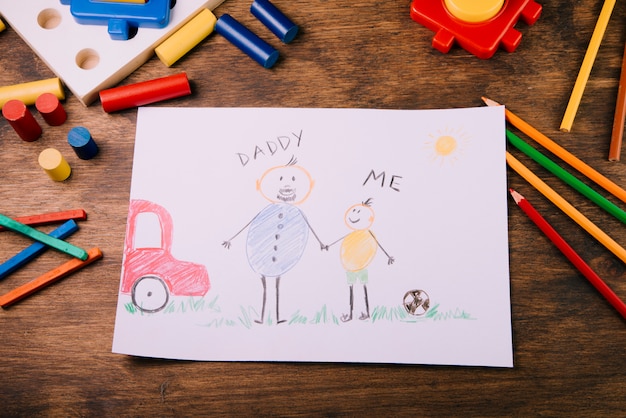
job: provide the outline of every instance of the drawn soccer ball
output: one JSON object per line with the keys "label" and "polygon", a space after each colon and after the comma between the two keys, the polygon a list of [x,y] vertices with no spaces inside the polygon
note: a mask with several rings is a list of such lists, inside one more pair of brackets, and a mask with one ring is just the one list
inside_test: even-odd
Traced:
{"label": "drawn soccer ball", "polygon": [[418,316],[424,315],[430,307],[430,300],[428,295],[425,291],[421,290],[410,290],[405,293],[403,301],[403,305],[408,313],[411,315]]}

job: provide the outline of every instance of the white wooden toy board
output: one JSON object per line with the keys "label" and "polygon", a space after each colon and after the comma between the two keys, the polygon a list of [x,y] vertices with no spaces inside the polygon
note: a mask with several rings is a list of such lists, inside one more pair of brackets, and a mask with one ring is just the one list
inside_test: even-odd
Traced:
{"label": "white wooden toy board", "polygon": [[[93,102],[98,96],[99,91],[115,85],[148,60],[153,54],[155,48],[200,11],[203,7],[212,10],[221,4],[224,0],[190,0],[178,1],[171,11],[169,26],[161,29],[140,28],[134,38],[124,41],[110,39],[106,26],[78,24],[71,15],[70,6],[61,4],[60,0],[30,0],[26,2],[11,0],[0,0],[0,13],[7,22],[63,82],[68,89],[86,106]],[[36,80],[22,80],[26,82]]]}

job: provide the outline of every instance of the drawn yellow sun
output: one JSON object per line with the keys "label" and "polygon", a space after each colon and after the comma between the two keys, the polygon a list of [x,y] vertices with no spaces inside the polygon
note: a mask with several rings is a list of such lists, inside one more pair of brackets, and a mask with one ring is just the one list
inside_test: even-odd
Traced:
{"label": "drawn yellow sun", "polygon": [[442,165],[447,162],[454,163],[462,154],[468,141],[468,135],[460,129],[455,130],[447,128],[442,131],[438,131],[437,134],[429,134],[430,140],[425,143],[425,146],[432,151],[432,160]]}

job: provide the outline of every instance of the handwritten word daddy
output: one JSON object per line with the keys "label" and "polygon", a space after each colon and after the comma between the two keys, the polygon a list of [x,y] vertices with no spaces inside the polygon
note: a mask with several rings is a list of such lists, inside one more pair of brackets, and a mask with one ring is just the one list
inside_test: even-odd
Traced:
{"label": "handwritten word daddy", "polygon": [[265,141],[264,143],[255,145],[253,151],[249,153],[237,152],[236,154],[243,168],[245,166],[252,160],[253,161],[263,157],[270,157],[276,154],[277,152],[286,151],[290,148],[296,148],[300,147],[302,136],[302,130],[298,133],[300,134],[292,133],[288,136],[278,136],[274,139]]}

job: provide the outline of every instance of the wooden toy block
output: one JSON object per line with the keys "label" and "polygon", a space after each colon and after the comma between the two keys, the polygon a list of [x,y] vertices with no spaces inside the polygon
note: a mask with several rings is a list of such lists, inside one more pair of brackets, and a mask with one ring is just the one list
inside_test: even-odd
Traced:
{"label": "wooden toy block", "polygon": [[185,72],[178,74],[128,85],[113,88],[101,91],[99,94],[103,110],[108,113],[129,108],[141,106],[190,94],[191,88]]}
{"label": "wooden toy block", "polygon": [[66,121],[67,115],[63,106],[55,95],[51,93],[45,93],[36,98],[35,107],[49,126],[60,126]]}
{"label": "wooden toy block", "polygon": [[[3,279],[21,267],[34,259],[46,250],[47,246],[40,242],[34,242],[29,246],[4,262],[5,263],[0,264],[0,279]],[[69,220],[48,234],[52,237],[59,239],[65,239],[78,230],[78,226],[74,220]]]}
{"label": "wooden toy block", "polygon": [[1,296],[0,297],[0,306],[5,308],[17,302],[43,288],[75,272],[101,258],[103,255],[99,248],[95,247],[87,251],[88,256],[85,260],[73,259],[65,263],[58,267],[51,270],[39,277]]}
{"label": "wooden toy block", "polygon": [[38,160],[39,164],[53,181],[64,181],[71,175],[71,168],[63,156],[57,149],[51,148],[47,148],[40,153]]}
{"label": "wooden toy block", "polygon": [[87,128],[80,126],[71,129],[68,133],[67,137],[69,145],[70,145],[80,159],[87,160],[91,159],[97,155],[99,151],[99,149],[91,134]]}
{"label": "wooden toy block", "polygon": [[68,89],[86,106],[92,103],[98,96],[99,91],[114,86],[149,59],[154,53],[154,48],[174,33],[200,11],[206,8],[213,10],[225,0],[179,0],[171,10],[169,24],[163,29],[142,28],[133,38],[123,42],[112,40],[101,27],[93,25],[81,25],[74,20],[68,7],[55,0],[29,0],[26,8],[23,2],[12,0],[0,0],[0,13],[10,25],[63,82]]}
{"label": "wooden toy block", "polygon": [[42,129],[41,127],[25,104],[19,100],[10,100],[2,107],[2,114],[20,137],[25,141],[30,142],[37,140],[42,135]]}
{"label": "wooden toy block", "polygon": [[522,34],[513,28],[520,18],[528,25],[534,24],[538,19],[541,13],[542,7],[533,0],[484,0],[480,1],[472,0],[413,0],[410,9],[410,14],[412,19],[435,32],[432,43],[433,47],[443,53],[448,53],[455,42],[469,52],[482,59],[489,59],[501,45],[507,52],[513,52],[520,45]]}
{"label": "wooden toy block", "polygon": [[13,85],[0,87],[0,110],[7,101],[14,99],[24,102],[27,106],[35,104],[37,98],[44,93],[53,93],[59,100],[63,100],[65,96],[62,84],[60,79],[55,77],[55,78],[40,80]]}
{"label": "wooden toy block", "polygon": [[213,13],[209,9],[204,9],[180,29],[161,44],[155,49],[155,53],[163,63],[169,67],[172,65],[213,32],[217,19]]}
{"label": "wooden toy block", "polygon": [[77,22],[81,24],[91,24],[108,26],[108,32],[112,40],[128,40],[131,33],[140,27],[155,28],[163,28],[169,24],[170,14],[170,0],[153,0],[144,3],[128,2],[107,2],[88,0],[61,0],[62,4],[70,5],[70,12]]}

